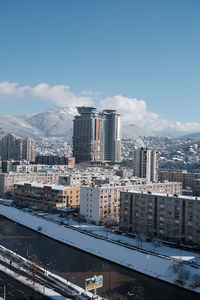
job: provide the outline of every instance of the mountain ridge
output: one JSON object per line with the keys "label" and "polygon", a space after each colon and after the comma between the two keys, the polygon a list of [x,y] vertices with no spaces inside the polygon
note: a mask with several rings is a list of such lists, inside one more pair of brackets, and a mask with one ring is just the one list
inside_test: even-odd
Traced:
{"label": "mountain ridge", "polygon": [[33,113],[17,116],[6,114],[0,114],[0,138],[7,134],[12,133],[16,134],[22,137],[30,137],[34,138],[41,137],[64,137],[69,138],[72,134],[72,122],[74,114],[70,108],[63,109],[49,109]]}
{"label": "mountain ridge", "polygon": [[[73,119],[76,114],[76,109],[68,107],[66,108],[53,108],[45,110],[17,116],[13,115],[5,114],[0,114],[0,138],[10,133],[13,133],[23,138],[27,137],[31,137],[36,139],[39,137],[60,137],[68,139],[72,138],[73,126]],[[174,135],[169,134],[165,134],[161,130],[160,134],[152,134],[147,132],[147,127],[141,128],[140,123],[135,122],[134,125],[124,122],[122,126],[123,137],[130,137],[134,138],[140,136],[154,135],[167,136],[172,136]],[[200,133],[197,132],[179,135],[180,133],[174,136],[180,138],[200,138]]]}

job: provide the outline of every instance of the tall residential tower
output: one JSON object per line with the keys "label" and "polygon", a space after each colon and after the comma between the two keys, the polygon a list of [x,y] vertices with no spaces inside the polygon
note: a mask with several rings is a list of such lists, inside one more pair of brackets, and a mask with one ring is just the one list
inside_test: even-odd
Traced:
{"label": "tall residential tower", "polygon": [[19,137],[14,134],[9,134],[5,136],[0,140],[0,152],[1,160],[21,160],[34,161],[35,159],[35,141],[31,138],[23,139]]}
{"label": "tall residential tower", "polygon": [[0,140],[0,150],[1,160],[9,160],[13,159],[14,160],[18,160],[22,159],[22,139],[16,135],[14,134],[9,134],[5,136]]}
{"label": "tall residential tower", "polygon": [[78,163],[84,162],[99,163],[105,162],[112,163],[120,163],[121,159],[121,149],[120,126],[120,115],[114,110],[105,110],[99,113],[94,107],[77,107],[79,115],[75,116],[74,120],[73,129],[73,155]]}
{"label": "tall residential tower", "polygon": [[22,157],[25,160],[34,162],[35,160],[35,140],[34,140],[31,138],[27,138],[23,140]]}
{"label": "tall residential tower", "polygon": [[105,110],[103,111],[104,121],[104,127],[103,125],[104,133],[104,160],[105,162],[114,163],[120,163],[121,161],[121,147],[120,126],[120,114],[116,113],[116,110]]}
{"label": "tall residential tower", "polygon": [[84,162],[88,162],[101,163],[103,160],[103,143],[102,128],[103,122],[102,118],[100,114],[96,112],[96,108],[92,107],[82,107],[77,107],[79,115],[75,116],[73,126],[73,155],[78,163]]}
{"label": "tall residential tower", "polygon": [[154,182],[158,180],[158,151],[154,149],[146,147],[142,147],[140,148],[135,150],[133,156],[134,171],[133,174],[138,177],[147,179],[147,181],[151,181]]}

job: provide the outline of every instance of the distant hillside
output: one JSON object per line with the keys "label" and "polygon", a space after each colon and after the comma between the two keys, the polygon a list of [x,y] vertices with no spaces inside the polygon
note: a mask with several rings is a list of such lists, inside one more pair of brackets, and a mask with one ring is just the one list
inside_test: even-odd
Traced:
{"label": "distant hillside", "polygon": [[21,117],[24,119],[25,123],[26,122],[31,126],[42,132],[43,136],[49,137],[54,136],[56,136],[67,137],[72,135],[73,117],[74,116],[70,109],[66,108],[64,109],[51,109],[47,110],[37,113],[29,114]]}
{"label": "distant hillside", "polygon": [[[13,133],[19,136],[24,137],[30,137],[34,138],[41,137],[60,137],[71,138],[72,134],[73,122],[74,114],[76,114],[76,109],[66,108],[60,109],[50,109],[39,112],[18,116],[16,116],[5,114],[0,114],[0,138],[5,135],[9,133]],[[125,137],[137,138],[141,136],[148,135],[150,134],[146,127],[140,127],[137,122],[134,122],[134,124],[127,123],[122,117],[122,136]],[[182,138],[200,138],[200,132],[196,132],[198,133],[193,133],[182,136]],[[167,135],[167,133],[164,129],[159,132],[159,135]],[[158,135],[157,131],[156,135]],[[180,138],[180,132],[179,135]]]}
{"label": "distant hillside", "polygon": [[182,136],[182,138],[200,138],[200,132],[196,132],[198,133],[192,133]]}
{"label": "distant hillside", "polygon": [[0,114],[0,137],[1,137],[9,133],[13,133],[22,137],[32,137],[41,136],[44,134],[41,132],[36,128],[32,126],[22,118],[19,116],[8,115]]}
{"label": "distant hillside", "polygon": [[72,127],[73,113],[70,109],[66,108],[64,109],[51,109],[36,113],[19,116],[8,115],[0,114],[0,137],[1,137],[9,133],[13,133],[19,136],[24,137],[31,137],[35,138],[40,136],[51,137],[55,136],[56,137],[70,137],[72,134]]}

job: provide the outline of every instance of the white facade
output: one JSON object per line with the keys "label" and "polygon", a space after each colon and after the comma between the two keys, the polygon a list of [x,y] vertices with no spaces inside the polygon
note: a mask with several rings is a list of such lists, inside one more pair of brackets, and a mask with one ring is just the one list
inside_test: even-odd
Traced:
{"label": "white facade", "polygon": [[125,191],[133,189],[133,185],[126,186],[106,184],[102,186],[96,186],[92,187],[86,186],[82,186],[80,190],[80,215],[82,216],[87,220],[93,222],[97,224],[102,223],[118,223],[119,221],[120,192]]}
{"label": "white facade", "polygon": [[95,223],[99,223],[100,219],[100,188],[98,187],[81,187],[80,190],[80,215],[84,216],[87,220],[94,221]]}
{"label": "white facade", "polygon": [[132,190],[141,191],[164,193],[172,193],[177,195],[181,194],[182,188],[181,183],[171,182],[166,183],[137,184],[118,185],[116,184],[106,184],[91,186],[82,186],[80,189],[80,215],[84,217],[88,221],[95,222],[96,224],[103,223],[119,223],[120,198],[120,192]]}

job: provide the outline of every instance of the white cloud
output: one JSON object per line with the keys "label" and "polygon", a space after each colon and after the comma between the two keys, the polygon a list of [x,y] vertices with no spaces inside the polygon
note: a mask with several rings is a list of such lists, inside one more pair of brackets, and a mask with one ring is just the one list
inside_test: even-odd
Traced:
{"label": "white cloud", "polygon": [[124,136],[132,136],[145,134],[148,135],[164,135],[179,136],[189,133],[196,132],[200,132],[200,123],[194,122],[170,122],[166,120],[162,119],[158,115],[147,110],[146,104],[143,100],[139,100],[134,98],[128,98],[121,95],[110,97],[105,99],[101,101],[101,106],[103,109],[108,108],[116,109],[118,111],[122,114],[123,130]]}
{"label": "white cloud", "polygon": [[[140,135],[144,134],[149,135],[171,135],[175,136],[182,135],[193,132],[200,132],[200,123],[194,122],[170,122],[160,118],[157,114],[148,111],[145,101],[134,98],[129,98],[121,95],[105,98],[99,102],[100,109],[115,109],[122,114],[123,127],[123,135],[131,137],[136,135]],[[21,87],[18,83],[8,82],[0,82],[0,97],[17,98],[35,98],[35,99],[48,101],[54,104],[58,107],[70,107],[74,113],[74,107],[83,105],[87,106],[91,105],[94,106],[95,102],[94,100],[96,93],[89,91],[82,91],[80,97],[71,91],[69,86],[65,85],[57,85],[51,86],[45,83],[42,83],[35,86],[26,85]]]}
{"label": "white cloud", "polygon": [[79,93],[82,95],[93,96],[97,96],[101,93],[97,92],[89,91],[84,90]]}
{"label": "white cloud", "polygon": [[19,98],[32,98],[49,101],[59,107],[73,107],[81,105],[95,105],[91,97],[86,97],[78,96],[70,90],[70,87],[66,85],[59,85],[51,86],[45,83],[42,83],[32,87],[29,85],[21,86],[17,83],[7,82],[0,82],[0,97]]}

